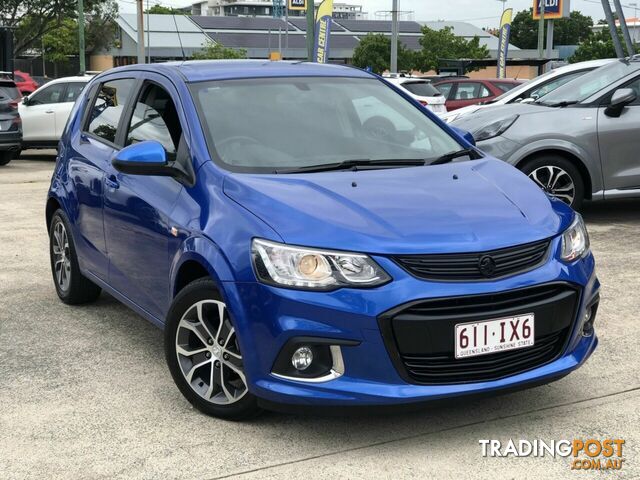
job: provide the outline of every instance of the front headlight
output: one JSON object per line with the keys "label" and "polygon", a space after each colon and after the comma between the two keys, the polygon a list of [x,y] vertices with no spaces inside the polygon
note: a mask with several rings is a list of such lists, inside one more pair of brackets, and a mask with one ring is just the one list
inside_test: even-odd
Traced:
{"label": "front headlight", "polygon": [[580,214],[576,213],[575,218],[570,227],[562,234],[562,250],[561,259],[567,262],[571,262],[584,256],[589,250],[590,243],[587,230],[583,220]]}
{"label": "front headlight", "polygon": [[354,253],[322,250],[287,245],[260,239],[254,239],[252,243],[252,255],[255,271],[258,279],[264,283],[295,288],[322,290],[332,290],[342,287],[370,287],[387,283],[390,279],[389,275],[367,255]]}
{"label": "front headlight", "polygon": [[501,135],[509,128],[512,126],[519,117],[519,115],[514,115],[492,123],[486,126],[482,127],[473,133],[474,138],[477,142],[490,139]]}

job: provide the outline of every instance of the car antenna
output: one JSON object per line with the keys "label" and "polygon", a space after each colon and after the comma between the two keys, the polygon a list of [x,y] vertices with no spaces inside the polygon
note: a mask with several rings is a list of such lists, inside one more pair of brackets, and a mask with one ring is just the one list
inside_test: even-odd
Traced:
{"label": "car antenna", "polygon": [[182,54],[182,57],[183,61],[186,61],[185,54],[183,46],[180,35],[179,29],[178,27],[175,13],[172,14],[174,22],[176,28],[176,32],[178,36],[179,41]]}

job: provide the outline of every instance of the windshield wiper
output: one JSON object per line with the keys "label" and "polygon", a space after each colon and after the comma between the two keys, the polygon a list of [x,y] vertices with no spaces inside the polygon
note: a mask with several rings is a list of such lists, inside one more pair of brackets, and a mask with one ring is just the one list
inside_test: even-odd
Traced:
{"label": "windshield wiper", "polygon": [[293,168],[279,169],[274,170],[274,173],[279,174],[304,173],[345,170],[349,170],[356,171],[360,169],[369,169],[377,167],[397,167],[420,166],[425,165],[425,160],[421,159],[400,159],[396,160],[390,159],[385,159],[381,160],[349,160],[341,162],[305,166]]}
{"label": "windshield wiper", "polygon": [[553,108],[562,108],[579,103],[578,101],[573,100],[571,101],[562,101],[553,103],[541,102],[535,102],[541,105],[546,106]]}
{"label": "windshield wiper", "polygon": [[468,148],[446,154],[430,162],[429,165],[439,165],[443,164],[448,163],[457,158],[464,156],[468,156],[472,159],[480,158],[480,154],[474,149]]}

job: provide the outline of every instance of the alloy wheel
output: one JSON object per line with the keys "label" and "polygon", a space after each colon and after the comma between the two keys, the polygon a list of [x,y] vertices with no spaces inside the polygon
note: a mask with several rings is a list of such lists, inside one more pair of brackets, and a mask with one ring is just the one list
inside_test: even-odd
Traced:
{"label": "alloy wheel", "polygon": [[569,205],[573,204],[575,197],[575,185],[571,176],[563,169],[557,166],[551,166],[547,165],[535,169],[528,175],[536,184],[546,192],[556,197]]}
{"label": "alloy wheel", "polygon": [[196,303],[187,310],[181,319],[178,326],[175,346],[180,369],[186,381],[197,394],[208,402],[220,405],[229,405],[237,402],[247,394],[248,390],[240,351],[235,330],[230,321],[225,303],[217,300],[204,300]]}
{"label": "alloy wheel", "polygon": [[69,288],[71,277],[71,262],[69,245],[69,241],[66,229],[62,222],[57,222],[54,227],[53,238],[54,275],[59,288],[66,292]]}

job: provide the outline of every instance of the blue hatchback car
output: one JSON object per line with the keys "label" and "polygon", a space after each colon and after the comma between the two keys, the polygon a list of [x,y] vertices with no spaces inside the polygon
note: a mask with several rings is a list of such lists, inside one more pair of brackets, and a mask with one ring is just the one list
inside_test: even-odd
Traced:
{"label": "blue hatchback car", "polygon": [[220,61],[137,65],[114,69],[94,77],[77,101],[62,138],[46,206],[53,280],[60,299],[69,305],[91,302],[104,290],[165,331],[166,360],[176,384],[185,397],[202,412],[238,420],[268,408],[406,405],[466,394],[504,391],[550,382],[578,368],[597,346],[594,328],[599,286],[582,218],[561,202],[550,198],[518,170],[477,150],[470,139],[449,127],[402,92],[375,75],[343,66],[261,61]]}

